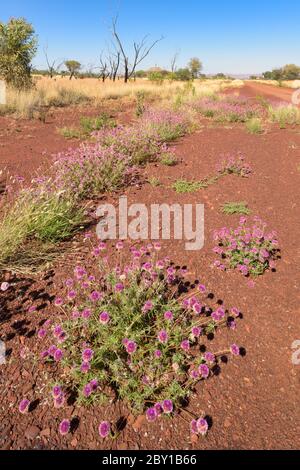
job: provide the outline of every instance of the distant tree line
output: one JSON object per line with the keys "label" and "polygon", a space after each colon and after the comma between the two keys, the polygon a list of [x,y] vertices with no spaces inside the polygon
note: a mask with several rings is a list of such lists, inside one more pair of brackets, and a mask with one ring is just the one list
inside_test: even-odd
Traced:
{"label": "distant tree line", "polygon": [[300,79],[300,67],[294,64],[287,64],[281,68],[277,68],[272,70],[273,71],[267,71],[263,73],[263,77],[267,80],[275,80],[279,81],[284,80],[293,80]]}

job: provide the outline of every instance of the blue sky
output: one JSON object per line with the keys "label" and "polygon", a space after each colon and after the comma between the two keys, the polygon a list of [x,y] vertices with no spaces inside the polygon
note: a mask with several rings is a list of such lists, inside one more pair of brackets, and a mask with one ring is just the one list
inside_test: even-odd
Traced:
{"label": "blue sky", "polygon": [[101,52],[110,42],[110,19],[119,11],[119,29],[126,45],[130,45],[133,39],[139,39],[146,34],[155,39],[163,35],[165,39],[154,49],[141,68],[147,68],[154,65],[168,68],[174,52],[179,52],[178,66],[184,66],[190,57],[197,56],[202,60],[205,73],[257,73],[289,63],[296,63],[300,65],[300,38],[299,34],[300,14],[300,0],[251,0],[247,2],[242,0],[179,0],[48,0],[10,0],[0,5],[0,21],[6,21],[11,17],[23,16],[34,24],[39,40],[39,51],[34,61],[35,66],[44,67],[43,47],[48,44],[49,58],[66,59],[77,59],[83,64],[97,64]]}

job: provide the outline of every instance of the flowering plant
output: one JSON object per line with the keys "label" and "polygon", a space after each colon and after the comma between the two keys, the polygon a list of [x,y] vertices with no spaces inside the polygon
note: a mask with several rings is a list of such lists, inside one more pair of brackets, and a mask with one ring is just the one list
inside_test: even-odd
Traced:
{"label": "flowering plant", "polygon": [[130,262],[124,266],[121,261],[123,248],[122,242],[117,244],[118,264],[112,267],[108,258],[102,255],[105,250],[105,243],[101,242],[98,246],[93,248],[93,255],[99,259],[100,273],[88,273],[84,267],[76,267],[72,278],[66,280],[66,293],[64,298],[56,298],[55,304],[63,314],[61,320],[57,318],[54,325],[44,328],[37,333],[43,342],[48,341],[48,347],[41,353],[42,360],[54,361],[61,366],[61,382],[52,392],[55,406],[61,406],[68,390],[75,391],[81,403],[103,402],[113,395],[125,401],[136,413],[145,410],[147,419],[151,422],[161,414],[171,414],[191,392],[198,381],[206,379],[213,374],[220,356],[226,353],[239,354],[239,348],[233,344],[228,351],[200,353],[199,347],[205,336],[221,326],[233,327],[233,317],[240,315],[236,307],[230,312],[219,306],[214,310],[206,306],[200,298],[205,295],[205,285],[198,285],[198,294],[189,293],[181,300],[177,291],[183,286],[185,271],[173,266],[168,258],[158,259],[159,245],[131,249]]}
{"label": "flowering plant", "polygon": [[227,267],[238,269],[244,275],[259,275],[264,273],[267,269],[271,269],[275,267],[275,261],[278,257],[278,243],[275,230],[269,233],[265,233],[266,224],[257,217],[254,217],[254,223],[250,227],[246,225],[247,219],[241,216],[239,226],[235,229],[224,227],[219,230],[214,232],[214,240],[217,244],[212,251],[221,256],[221,260],[216,260],[214,265],[224,271]]}

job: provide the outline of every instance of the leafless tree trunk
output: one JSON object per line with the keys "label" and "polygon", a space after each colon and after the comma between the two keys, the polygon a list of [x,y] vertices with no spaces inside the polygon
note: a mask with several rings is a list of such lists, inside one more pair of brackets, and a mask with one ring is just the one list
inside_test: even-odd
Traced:
{"label": "leafless tree trunk", "polygon": [[161,41],[163,37],[155,41],[149,46],[147,46],[147,35],[139,42],[134,42],[133,46],[134,48],[134,54],[132,63],[130,63],[129,58],[125,50],[121,39],[117,31],[117,22],[118,16],[112,20],[112,33],[116,43],[118,52],[122,58],[124,67],[124,82],[127,83],[129,79],[135,74],[136,68],[149,54],[156,44]]}
{"label": "leafless tree trunk", "polygon": [[179,54],[180,53],[176,52],[173,57],[171,61],[171,72],[172,74],[176,72],[177,66],[177,61]]}
{"label": "leafless tree trunk", "polygon": [[49,75],[51,79],[52,79],[54,75],[58,73],[60,68],[61,68],[64,63],[64,61],[63,61],[60,63],[56,64],[56,60],[55,60],[51,62],[50,61],[48,57],[48,46],[45,46],[44,49],[44,53],[47,65]]}

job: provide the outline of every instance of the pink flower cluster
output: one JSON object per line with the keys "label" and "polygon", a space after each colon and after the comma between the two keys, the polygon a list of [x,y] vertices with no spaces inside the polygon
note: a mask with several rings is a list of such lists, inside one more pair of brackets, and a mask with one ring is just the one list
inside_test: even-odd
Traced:
{"label": "pink flower cluster", "polygon": [[247,226],[247,218],[241,217],[239,225],[236,229],[224,227],[214,232],[213,238],[217,245],[212,250],[222,258],[214,262],[214,266],[222,270],[229,268],[238,269],[244,276],[253,275],[258,275],[263,274],[265,270],[275,268],[275,261],[278,257],[278,243],[276,231],[265,232],[266,225],[260,218],[254,217],[253,225]]}
{"label": "pink flower cluster", "polygon": [[247,177],[251,175],[252,171],[250,164],[245,162],[243,154],[241,152],[237,152],[237,154],[226,154],[221,156],[219,162],[216,167],[216,169],[219,173],[223,175],[228,174],[235,174],[242,177]]}

